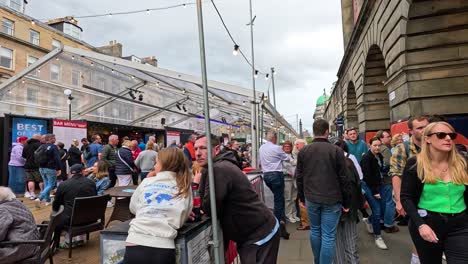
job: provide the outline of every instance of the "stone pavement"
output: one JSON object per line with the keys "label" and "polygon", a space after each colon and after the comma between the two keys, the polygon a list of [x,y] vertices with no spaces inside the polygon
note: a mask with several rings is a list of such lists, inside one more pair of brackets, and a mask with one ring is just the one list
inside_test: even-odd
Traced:
{"label": "stone pavement", "polygon": [[[389,234],[382,232],[382,235],[389,249],[387,250],[381,250],[376,247],[374,243],[373,236],[366,232],[364,225],[361,221],[358,225],[358,251],[361,264],[409,264],[411,256],[411,239],[409,235],[407,227],[400,227],[400,232],[391,234]],[[313,263],[313,257],[309,239],[309,231],[297,231],[296,228],[299,224],[288,224],[288,230],[291,234],[290,240],[286,240],[282,239],[280,243],[280,248],[278,256],[278,264],[309,264]]]}

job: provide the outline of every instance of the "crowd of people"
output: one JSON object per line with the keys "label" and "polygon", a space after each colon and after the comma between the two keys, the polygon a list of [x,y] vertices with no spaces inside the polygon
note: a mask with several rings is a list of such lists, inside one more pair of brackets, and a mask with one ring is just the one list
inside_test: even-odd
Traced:
{"label": "crowd of people", "polygon": [[[425,116],[408,119],[409,138],[402,134],[391,135],[387,130],[378,131],[367,143],[359,138],[358,129],[348,128],[341,139],[330,137],[328,121],[316,119],[313,125],[314,140],[308,144],[302,139],[277,145],[277,133],[273,130],[267,133],[267,142],[259,148],[259,162],[265,184],[274,195],[274,212],[265,205],[242,170],[250,165],[250,146],[234,141],[223,144],[215,135],[210,138],[211,146],[205,136],[192,135],[184,146],[179,146],[173,142],[166,148],[160,150],[152,137],[146,144],[111,134],[108,145],[102,146],[100,135],[92,135],[92,144],[83,139],[81,150],[77,140],[73,141],[68,151],[50,134],[29,139],[21,137],[13,147],[10,163],[10,189],[0,188],[0,217],[4,218],[0,241],[8,239],[15,230],[8,219],[16,217],[11,208],[23,208],[23,204],[15,202],[14,193],[19,194],[25,190],[38,206],[51,204],[50,192],[60,180],[53,203],[54,211],[61,205],[65,206],[65,216],[58,230],[68,225],[73,198],[85,196],[102,195],[106,189],[115,186],[138,185],[130,201],[130,210],[136,217],[131,221],[127,240],[124,263],[155,263],[174,263],[176,231],[193,217],[192,206],[200,206],[204,214],[211,216],[209,177],[207,172],[209,147],[212,152],[216,209],[223,232],[224,245],[235,242],[242,263],[276,263],[281,238],[289,239],[286,222],[299,223],[296,230],[309,230],[314,263],[359,263],[359,253],[357,247],[357,225],[361,220],[373,238],[378,249],[388,250],[384,237],[398,231],[407,224],[414,245],[411,263],[436,264],[446,258],[448,263],[465,263],[468,258],[463,242],[468,240],[468,215],[466,211],[468,200],[468,173],[466,150],[454,143],[457,134],[453,127],[443,120]],[[200,193],[201,204],[193,204],[192,192]],[[41,191],[36,200],[34,187],[42,179]],[[34,220],[26,211],[22,217],[31,226]],[[24,252],[11,251],[9,256],[24,256]],[[32,232],[29,239],[36,239],[38,235]],[[61,173],[67,170],[66,161],[71,173]],[[54,240],[59,241],[60,231]]]}

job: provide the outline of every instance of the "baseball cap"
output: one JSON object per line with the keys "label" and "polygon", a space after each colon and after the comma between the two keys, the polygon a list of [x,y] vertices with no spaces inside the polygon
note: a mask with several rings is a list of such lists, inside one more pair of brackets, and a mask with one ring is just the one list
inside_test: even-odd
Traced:
{"label": "baseball cap", "polygon": [[83,138],[82,137],[81,142],[87,141],[87,138]]}
{"label": "baseball cap", "polygon": [[77,174],[81,173],[84,169],[84,166],[80,164],[76,164],[72,166],[71,165],[70,172],[72,174]]}
{"label": "baseball cap", "polygon": [[20,136],[17,140],[17,142],[22,142],[28,140],[28,137],[24,136]]}

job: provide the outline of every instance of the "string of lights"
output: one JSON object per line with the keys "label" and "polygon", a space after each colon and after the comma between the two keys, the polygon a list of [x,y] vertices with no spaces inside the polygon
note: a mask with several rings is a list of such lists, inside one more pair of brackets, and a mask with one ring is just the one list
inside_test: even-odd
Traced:
{"label": "string of lights", "polygon": [[[241,55],[248,64],[252,67],[252,64],[240,48],[240,47],[233,37],[224,20],[219,10],[214,2],[214,0],[210,0],[226,32],[230,38],[234,45],[233,55],[235,56],[239,54],[240,53]],[[255,77],[257,78],[259,74],[261,74],[265,76],[265,80],[269,78],[269,74],[256,69],[255,72]]]}
{"label": "string of lights", "polygon": [[[94,18],[99,17],[111,17],[121,15],[126,15],[142,13],[151,14],[151,11],[158,11],[171,9],[178,8],[183,7],[181,8],[186,8],[187,6],[196,5],[196,2],[184,2],[186,3],[177,4],[168,6],[143,9],[127,11],[115,12],[103,13],[99,14],[87,15],[73,16],[73,18],[78,19]],[[47,19],[43,18],[45,19],[39,19],[37,20],[44,21],[48,21],[53,19]]]}

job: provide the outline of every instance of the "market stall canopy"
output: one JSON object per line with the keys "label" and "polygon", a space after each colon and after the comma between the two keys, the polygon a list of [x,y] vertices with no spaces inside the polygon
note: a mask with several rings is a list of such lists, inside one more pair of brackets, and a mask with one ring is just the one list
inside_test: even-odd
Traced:
{"label": "market stall canopy", "polygon": [[[63,118],[68,116],[70,102],[72,119],[96,121],[144,127],[158,127],[171,126],[204,131],[203,97],[200,77],[194,76],[98,53],[65,46],[54,50],[0,85],[0,115],[11,113],[42,117]],[[210,114],[214,132],[221,126],[227,126],[238,131],[250,130],[250,120],[251,102],[255,99],[271,115],[265,115],[264,121],[265,129],[270,129],[276,110],[267,100],[263,100],[263,93],[257,92],[257,98],[252,98],[252,90],[215,81],[208,81],[210,99]],[[280,123],[284,131],[296,136],[297,133],[288,122],[278,114]],[[66,89],[71,90],[71,95],[63,95]]]}

